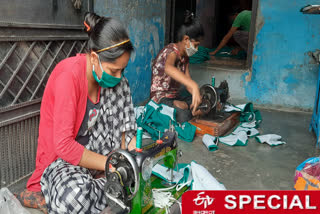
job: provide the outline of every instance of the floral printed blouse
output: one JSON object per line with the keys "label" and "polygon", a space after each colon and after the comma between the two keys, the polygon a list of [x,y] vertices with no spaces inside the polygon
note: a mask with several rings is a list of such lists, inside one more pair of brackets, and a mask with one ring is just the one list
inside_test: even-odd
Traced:
{"label": "floral printed blouse", "polygon": [[165,73],[165,64],[168,57],[170,53],[175,52],[177,56],[176,62],[175,63],[175,67],[179,69],[181,72],[185,73],[187,65],[189,62],[188,56],[181,56],[181,55],[177,47],[173,42],[162,49],[154,61],[152,67],[152,76],[150,94],[151,99],[158,103],[160,99],[165,97],[168,98],[176,98],[181,84],[175,80]]}

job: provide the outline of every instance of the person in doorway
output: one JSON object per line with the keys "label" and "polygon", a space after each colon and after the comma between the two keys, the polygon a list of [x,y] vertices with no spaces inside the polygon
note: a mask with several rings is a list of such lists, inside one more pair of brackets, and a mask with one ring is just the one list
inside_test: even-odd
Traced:
{"label": "person in doorway", "polygon": [[[196,53],[201,39],[204,35],[203,29],[200,23],[195,18],[193,14],[186,10],[184,24],[179,28],[177,36],[178,43],[172,43],[163,48],[158,54],[152,65],[152,76],[150,94],[151,99],[157,103],[165,104],[176,109],[176,121],[182,123],[188,121],[195,115],[197,115],[201,112],[197,108],[201,102],[201,98],[198,84],[191,78],[189,70],[189,57]],[[182,83],[190,94],[186,96],[182,96],[179,90]]]}
{"label": "person in doorway", "polygon": [[[245,10],[239,13],[235,13],[231,14],[230,18],[234,21],[233,22],[232,26],[228,32],[224,37],[218,46],[213,52],[209,53],[209,54],[214,56],[216,54],[226,45],[233,35],[234,40],[239,44],[241,48],[247,52],[250,28],[251,20],[251,11],[247,10]],[[241,49],[237,49],[237,48],[232,51],[232,54],[236,55],[239,50]]]}
{"label": "person in doorway", "polygon": [[50,76],[43,95],[40,113],[40,120],[38,144],[36,162],[36,169],[27,184],[27,189],[17,196],[21,201],[27,201],[32,197],[34,205],[42,205],[43,194],[48,213],[99,213],[106,208],[107,204],[104,194],[105,177],[103,177],[108,153],[119,148],[131,150],[135,149],[136,143],[136,125],[131,95],[128,82],[123,73],[129,61],[133,46],[122,23],[110,17],[101,17],[93,13],[86,13],[84,24],[89,37],[87,53],[68,58],[60,62],[55,68]]}

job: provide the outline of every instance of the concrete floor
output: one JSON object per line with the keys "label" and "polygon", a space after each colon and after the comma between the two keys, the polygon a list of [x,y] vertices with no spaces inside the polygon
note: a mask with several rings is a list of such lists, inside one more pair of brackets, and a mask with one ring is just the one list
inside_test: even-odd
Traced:
{"label": "concrete floor", "polygon": [[[207,168],[213,176],[225,185],[228,190],[292,190],[294,185],[293,180],[296,167],[307,158],[315,156],[319,156],[319,150],[315,148],[316,140],[314,134],[308,131],[311,113],[278,111],[272,110],[260,109],[263,119],[260,129],[259,127],[260,134],[280,134],[288,144],[272,147],[266,144],[259,144],[254,139],[250,139],[247,146],[241,147],[231,147],[221,144],[218,145],[219,149],[213,152],[209,152],[202,142],[202,137],[197,137],[190,143],[179,140],[179,150],[183,151],[183,156],[179,160],[180,163],[189,163],[193,160]],[[33,214],[42,214],[38,210],[28,209]]]}
{"label": "concrete floor", "polygon": [[264,144],[257,143],[254,138],[250,139],[246,147],[232,147],[222,144],[218,145],[219,149],[213,152],[209,152],[202,142],[201,137],[196,137],[192,143],[180,142],[178,147],[182,150],[183,154],[179,161],[187,163],[193,160],[207,168],[213,176],[225,185],[228,190],[292,190],[294,185],[293,180],[296,167],[307,158],[319,155],[319,150],[315,149],[316,140],[314,134],[308,131],[311,114],[298,112],[283,112],[271,110],[261,110],[263,120],[260,129],[259,127],[260,134],[276,134],[281,135],[283,139],[287,144],[274,147]]}

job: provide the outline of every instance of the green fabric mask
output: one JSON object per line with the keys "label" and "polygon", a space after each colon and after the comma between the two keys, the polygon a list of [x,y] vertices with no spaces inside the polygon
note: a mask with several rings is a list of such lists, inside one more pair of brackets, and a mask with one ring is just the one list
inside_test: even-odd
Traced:
{"label": "green fabric mask", "polygon": [[106,88],[110,88],[114,87],[118,84],[119,84],[123,76],[122,74],[120,78],[115,77],[111,75],[110,75],[104,71],[101,64],[100,60],[99,58],[99,63],[101,71],[102,71],[102,75],[100,79],[98,77],[96,74],[94,67],[94,64],[93,67],[92,73],[94,78],[98,83],[101,87]]}

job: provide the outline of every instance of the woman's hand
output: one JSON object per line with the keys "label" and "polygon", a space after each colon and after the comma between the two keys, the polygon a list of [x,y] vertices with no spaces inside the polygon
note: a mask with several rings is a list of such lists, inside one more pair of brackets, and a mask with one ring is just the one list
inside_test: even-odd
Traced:
{"label": "woman's hand", "polygon": [[217,52],[215,51],[211,52],[208,54],[211,56],[215,56]]}
{"label": "woman's hand", "polygon": [[192,114],[194,115],[197,110],[198,107],[201,103],[201,98],[199,88],[197,83],[191,79],[189,72],[188,70],[186,75],[185,74],[175,67],[175,62],[177,57],[175,53],[173,51],[172,54],[171,52],[167,58],[167,60],[165,66],[165,73],[178,82],[184,85],[187,89],[192,95],[192,104],[190,105],[190,109],[192,109]]}
{"label": "woman's hand", "polygon": [[192,98],[192,105],[191,103],[190,107],[192,110],[192,114],[193,116],[196,115],[196,112],[199,105],[201,104],[202,100],[200,93],[200,91],[198,86],[195,82],[192,87],[192,92],[191,90]]}

